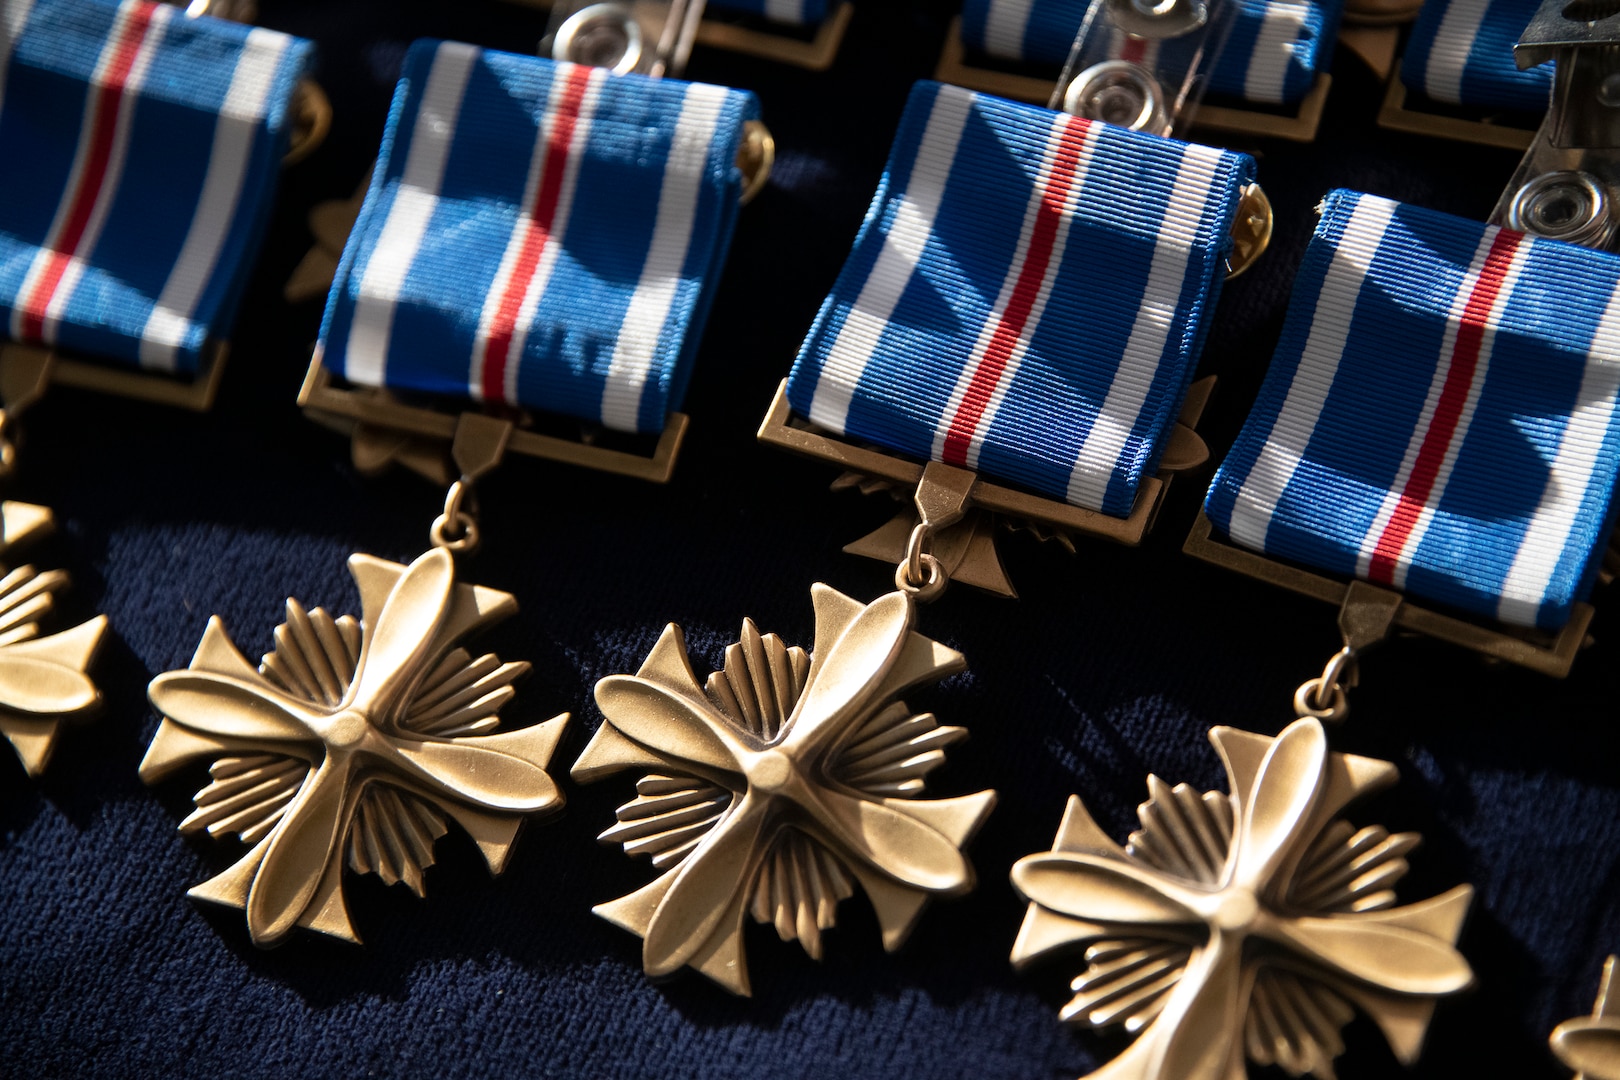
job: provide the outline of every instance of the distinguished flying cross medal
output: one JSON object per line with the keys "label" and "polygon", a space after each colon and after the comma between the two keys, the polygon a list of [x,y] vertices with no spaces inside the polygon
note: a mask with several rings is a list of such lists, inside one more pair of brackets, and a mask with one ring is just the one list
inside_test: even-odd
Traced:
{"label": "distinguished flying cross medal", "polygon": [[[52,611],[55,592],[68,585],[68,576],[60,571],[39,571],[29,564],[12,569],[0,563],[0,732],[8,739],[30,777],[41,774],[49,761],[61,721],[94,707],[99,701],[98,691],[86,673],[108,625],[106,616],[99,616],[66,630],[41,638],[39,621]],[[52,529],[52,515],[45,507],[8,501],[0,505],[0,555]]]}
{"label": "distinguished flying cross medal", "polygon": [[1122,849],[1100,830],[1078,798],[1071,798],[1052,851],[1022,858],[1011,871],[1014,885],[1031,903],[1011,958],[1019,967],[1050,953],[1085,945],[1086,970],[1074,980],[1063,1018],[1098,1028],[1120,1025],[1139,1036],[1129,1049],[1092,1076],[1114,1080],[1229,1080],[1246,1075],[1244,1060],[1281,1066],[1291,1074],[1332,1078],[1332,1060],[1345,1049],[1339,1032],[1359,1007],[1376,1021],[1403,1063],[1415,1062],[1437,998],[1466,988],[1472,980],[1470,968],[1454,947],[1473,889],[1462,885],[1425,902],[1397,907],[1393,887],[1408,869],[1405,857],[1420,841],[1415,834],[1351,826],[1338,815],[1349,802],[1394,782],[1398,770],[1388,762],[1331,752],[1320,720],[1307,716],[1272,738],[1220,726],[1209,733],[1229,776],[1230,796],[1149,779],[1150,800],[1139,808],[1141,827]]}
{"label": "distinguished flying cross medal", "polygon": [[950,799],[924,799],[926,776],[944,761],[944,748],[966,736],[962,728],[939,726],[931,714],[913,714],[898,695],[966,667],[960,654],[913,631],[914,601],[906,592],[889,593],[867,606],[819,583],[812,589],[816,618],[815,643],[810,655],[745,622],[741,641],[728,648],[724,667],[701,684],[692,670],[679,627],[669,625],[636,675],[602,679],[595,694],[606,719],[571,772],[581,782],[627,768],[651,770],[601,839],[650,858],[663,875],[634,893],[596,908],[598,914],[643,938],[644,970],[656,979],[690,965],[738,995],[751,993],[741,936],[746,916],[774,925],[783,941],[796,939],[813,958],[822,957],[821,932],[834,926],[837,905],[858,882],[875,908],[887,950],[901,947],[931,896],[964,894],[975,878],[960,849],[979,828],[996,801],[992,790]]}
{"label": "distinguished flying cross medal", "polygon": [[527,663],[502,663],[493,653],[475,657],[459,645],[463,637],[517,610],[514,598],[504,592],[456,583],[451,553],[435,548],[407,567],[360,554],[349,559],[363,605],[360,622],[287,601],[287,621],[274,632],[276,647],[256,669],[232,643],[218,617],[212,618],[189,669],[159,675],[148,690],[154,706],[164,717],[141,766],[142,779],[154,783],[189,761],[210,758],[210,783],[195,795],[196,810],[179,826],[183,832],[234,833],[252,848],[233,867],[189,892],[193,897],[245,909],[252,940],[261,947],[279,943],[297,925],[358,942],[343,900],[343,866],[423,891],[422,872],[434,861],[433,846],[453,819],[475,840],[494,874],[502,871],[525,815],[560,808],[564,798],[545,769],[568,718],[566,713],[534,727],[499,732],[499,711],[515,696],[511,684],[528,670]]}

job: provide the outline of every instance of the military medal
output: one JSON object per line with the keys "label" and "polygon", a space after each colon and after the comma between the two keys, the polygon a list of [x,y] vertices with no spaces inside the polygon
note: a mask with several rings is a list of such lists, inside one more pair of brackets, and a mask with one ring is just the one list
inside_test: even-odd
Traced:
{"label": "military medal", "polygon": [[[8,341],[0,345],[0,472],[14,471],[16,419],[54,382],[159,402],[207,408],[223,368],[225,337],[289,140],[288,102],[308,60],[308,44],[280,33],[250,30],[138,0],[13,0],[0,11],[0,158],[9,163],[0,196],[0,308]],[[52,530],[52,515],[43,507],[7,501],[0,547],[0,726],[32,775],[46,767],[61,719],[85,713],[99,698],[87,670],[107,626],[103,616],[46,637],[41,628],[67,575],[13,564],[9,552]]]}
{"label": "military medal", "polygon": [[[1210,733],[1231,779],[1226,795],[1151,782],[1140,831],[1121,849],[1072,801],[1052,851],[1020,860],[1012,879],[1031,904],[1014,956],[1017,963],[1083,943],[1088,946],[1067,1017],[1097,1027],[1122,1024],[1139,1038],[1098,1076],[1217,1077],[1243,1073],[1245,1060],[1326,1077],[1343,1045],[1338,1032],[1357,1009],[1373,1017],[1402,1061],[1415,1060],[1436,999],[1467,987],[1472,975],[1454,946],[1472,895],[1465,885],[1418,904],[1398,905],[1393,890],[1417,837],[1350,825],[1337,815],[1354,798],[1394,780],[1392,765],[1329,751],[1324,724],[1344,720],[1361,655],[1400,627],[1558,675],[1568,671],[1592,612],[1582,601],[1602,562],[1620,457],[1620,339],[1613,333],[1620,264],[1614,255],[1356,193],[1336,191],[1325,199],[1266,382],[1238,440],[1214,479],[1187,552],[1339,604],[1344,647],[1293,695],[1297,719],[1273,740],[1221,728]],[[1529,199],[1512,199],[1527,222],[1536,221],[1534,180]]]}
{"label": "military medal", "polygon": [[[407,566],[357,554],[349,564],[362,598],[359,619],[290,601],[272,651],[254,666],[213,619],[189,667],[153,679],[149,696],[162,719],[141,768],[151,783],[196,760],[209,762],[209,777],[181,831],[237,836],[249,849],[230,869],[190,891],[193,897],[244,909],[254,943],[274,946],[298,926],[358,941],[342,892],[345,868],[422,892],[436,842],[453,820],[473,838],[494,874],[503,870],[524,819],[561,808],[563,797],[547,769],[568,714],[529,727],[503,728],[502,717],[527,666],[467,648],[468,637],[517,609],[508,593],[459,582],[455,560],[480,545],[473,487],[510,449],[656,477],[667,472],[684,418],[669,415],[683,390],[708,297],[728,243],[744,178],[737,162],[758,108],[750,94],[424,41],[409,52],[377,168],[337,273],[303,402],[329,424],[352,427],[357,442],[434,476],[436,464],[453,469],[443,510],[430,529],[431,549]],[[528,409],[548,409],[657,443],[650,457],[531,430]]]}
{"label": "military medal", "polygon": [[[689,965],[737,994],[750,992],[742,929],[752,918],[819,958],[839,902],[860,887],[876,911],[886,949],[901,945],[931,897],[959,895],[974,883],[962,849],[994,805],[993,791],[942,799],[925,796],[925,779],[964,732],[911,709],[899,694],[964,666],[963,657],[915,630],[919,610],[959,575],[999,583],[994,553],[970,519],[992,508],[1049,526],[1140,539],[1164,489],[1155,473],[1168,442],[1197,443],[1176,421],[1254,164],[1247,158],[925,82],[914,89],[868,219],[761,432],[761,439],[853,468],[877,486],[910,486],[919,518],[890,531],[897,589],[867,605],[820,584],[812,588],[816,633],[808,654],[747,623],[720,670],[701,680],[689,664],[678,627],[668,627],[641,670],[597,684],[604,721],[572,772],[581,781],[629,768],[641,779],[602,840],[651,859],[660,877],[595,911],[643,938],[644,970],[658,978]],[[1112,266],[1100,274],[1086,254],[1108,247]]]}

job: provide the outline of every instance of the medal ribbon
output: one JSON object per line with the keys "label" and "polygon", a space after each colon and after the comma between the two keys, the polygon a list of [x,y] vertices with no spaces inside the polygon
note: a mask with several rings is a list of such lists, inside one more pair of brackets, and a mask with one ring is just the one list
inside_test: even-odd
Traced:
{"label": "medal ribbon", "polygon": [[[1257,103],[1280,104],[1296,102],[1311,88],[1318,72],[1330,64],[1344,0],[1233,0],[1238,9],[1228,40],[1209,76],[1209,91]],[[1089,0],[966,0],[962,17],[963,42],[998,59],[1056,65],[1064,64],[1089,6]],[[1160,49],[1177,49],[1177,43],[1133,39],[1116,31],[1109,55],[1153,67]]]}
{"label": "medal ribbon", "polygon": [[826,20],[830,0],[709,0],[705,6],[719,10],[757,16],[774,23],[795,26],[817,26]]}
{"label": "medal ribbon", "polygon": [[1253,176],[1252,159],[925,82],[913,89],[879,188],[847,262],[799,353],[787,386],[792,409],[825,428],[913,455],[977,470],[1067,502],[1118,516],[1127,514],[1177,415],[1220,284],[1241,186]]}
{"label": "medal ribbon", "polygon": [[1620,257],[1484,225],[1367,195],[1332,193],[1302,264],[1276,353],[1257,403],[1209,492],[1205,511],[1237,544],[1348,577],[1354,576],[1509,623],[1557,629],[1591,586],[1611,526],[1620,442]]}
{"label": "medal ribbon", "polygon": [[287,104],[310,59],[311,44],[283,34],[204,17],[190,19],[172,7],[135,0],[8,0],[0,10],[0,177],[0,323],[10,337],[147,369],[195,373],[206,341],[225,334],[271,204],[287,135]]}
{"label": "medal ribbon", "polygon": [[1407,87],[1443,103],[1543,112],[1547,108],[1553,73],[1551,62],[1520,72],[1513,59],[1513,48],[1539,6],[1537,0],[1427,0],[1414,25],[1402,64],[1401,79]]}
{"label": "medal ribbon", "polygon": [[718,87],[637,76],[449,43],[419,42],[410,49],[392,107],[377,169],[329,296],[322,336],[325,364],[352,382],[533,407],[598,421],[615,430],[656,432],[679,404],[734,224],[742,179],[735,162],[745,123],[759,112],[752,94]]}

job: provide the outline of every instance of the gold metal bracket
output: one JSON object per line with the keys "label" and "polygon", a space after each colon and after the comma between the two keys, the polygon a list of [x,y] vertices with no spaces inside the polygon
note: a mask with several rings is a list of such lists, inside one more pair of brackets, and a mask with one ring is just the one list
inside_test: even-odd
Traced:
{"label": "gold metal bracket", "polygon": [[808,39],[760,27],[746,25],[713,16],[705,16],[698,27],[695,41],[699,45],[722,49],[814,71],[824,71],[831,67],[840,49],[853,14],[853,5],[846,0],[836,6]]}
{"label": "gold metal bracket", "polygon": [[1343,11],[1343,21],[1346,27],[1354,28],[1375,27],[1394,27],[1413,21],[1421,9],[1422,0],[1348,0]]}
{"label": "gold metal bracket", "polygon": [[1318,132],[1332,82],[1331,75],[1320,71],[1311,87],[1291,112],[1278,111],[1211,104],[1208,99],[1200,103],[1192,121],[1193,129],[1231,134],[1272,138],[1304,143],[1313,142]]}
{"label": "gold metal bracket", "polygon": [[293,125],[288,148],[282,159],[282,167],[288,167],[303,161],[324,143],[330,132],[333,116],[332,105],[323,88],[311,78],[304,78],[296,85],[292,105]]}
{"label": "gold metal bracket", "polygon": [[229,354],[229,342],[215,342],[206,348],[198,375],[189,380],[165,374],[119,368],[75,358],[47,347],[11,342],[0,343],[0,371],[19,363],[33,367],[41,354],[52,357],[46,366],[50,384],[68,386],[131,399],[203,412],[212,408]]}
{"label": "gold metal bracket", "polygon": [[[1299,142],[1312,142],[1316,136],[1332,81],[1328,73],[1322,72],[1292,112],[1273,112],[1260,109],[1201,103],[1192,121],[1193,129],[1244,135],[1277,138]],[[951,22],[934,74],[935,80],[974,90],[1043,105],[1050,99],[1054,78],[1046,78],[969,63],[961,37],[961,21],[959,16]]]}
{"label": "gold metal bracket", "polygon": [[[1350,645],[1352,630],[1360,641],[1376,629],[1376,620],[1386,618],[1393,627],[1437,639],[1558,678],[1566,676],[1584,642],[1594,612],[1590,604],[1576,604],[1569,621],[1556,635],[1534,630],[1489,625],[1422,606],[1403,596],[1358,582],[1347,583],[1240,548],[1214,536],[1212,522],[1200,511],[1184,545],[1184,552],[1196,558],[1315,599],[1341,605],[1341,626]],[[1387,601],[1374,593],[1400,597],[1391,614],[1383,615]]]}
{"label": "gold metal bracket", "polygon": [[[316,350],[297,401],[313,419],[353,437],[356,466],[371,472],[397,460],[439,483],[454,479],[447,464],[433,469],[433,459],[443,460],[444,449],[451,446],[463,417],[493,419],[476,410],[445,411],[407,403],[382,390],[359,389],[337,384]],[[668,482],[689,424],[687,415],[673,411],[649,455],[594,445],[584,440],[565,438],[515,426],[506,448],[516,453],[659,483]]]}
{"label": "gold metal bracket", "polygon": [[[1151,528],[1162,505],[1171,475],[1204,464],[1209,450],[1193,429],[1214,386],[1213,376],[1194,382],[1160,463],[1159,475],[1144,479],[1130,515],[1121,519],[988,481],[967,470],[922,463],[838,436],[792,415],[783,380],[757,435],[765,443],[839,466],[847,472],[834,487],[861,486],[865,491],[888,491],[905,498],[915,493],[916,510],[907,507],[882,528],[844,547],[846,552],[893,563],[909,558],[912,534],[919,521],[934,520],[930,552],[950,579],[1008,597],[1017,595],[1002,569],[994,542],[997,520],[1047,536],[1087,535],[1131,546],[1139,544]],[[960,513],[950,518],[950,506],[959,502]]]}
{"label": "gold metal bracket", "polygon": [[1389,74],[1385,96],[1377,117],[1378,125],[1386,129],[1474,144],[1520,151],[1529,148],[1536,130],[1498,122],[1492,117],[1469,119],[1424,111],[1408,104],[1407,89],[1400,79],[1401,63],[1396,63]]}

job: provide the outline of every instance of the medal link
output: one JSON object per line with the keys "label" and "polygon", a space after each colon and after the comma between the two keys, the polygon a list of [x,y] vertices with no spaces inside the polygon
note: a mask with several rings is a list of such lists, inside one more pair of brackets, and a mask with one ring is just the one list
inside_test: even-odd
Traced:
{"label": "medal link", "polygon": [[1310,717],[1329,722],[1341,722],[1349,713],[1347,690],[1356,684],[1357,653],[1348,644],[1332,656],[1325,666],[1321,676],[1306,681],[1295,691],[1294,704],[1298,718]]}
{"label": "medal link", "polygon": [[470,507],[473,493],[471,478],[464,476],[451,484],[447,492],[442,513],[437,516],[430,527],[430,539],[433,546],[445,549],[454,554],[470,553],[478,547],[481,539],[480,532],[475,518],[471,512],[462,508],[465,501]]}

